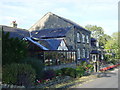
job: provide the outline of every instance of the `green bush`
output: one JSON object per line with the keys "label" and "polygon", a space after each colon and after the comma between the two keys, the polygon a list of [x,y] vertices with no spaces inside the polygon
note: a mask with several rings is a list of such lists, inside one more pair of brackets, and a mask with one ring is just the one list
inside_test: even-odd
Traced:
{"label": "green bush", "polygon": [[43,77],[43,73],[44,65],[42,61],[43,60],[39,60],[36,58],[29,57],[25,58],[22,62],[23,63],[29,64],[33,67],[31,68],[34,68],[36,72],[36,78],[38,79],[42,79]]}
{"label": "green bush", "polygon": [[35,80],[36,76],[35,70],[30,66],[32,65],[24,64],[20,64],[15,63],[11,64],[10,65],[8,64],[3,66],[3,68],[2,73],[3,71],[2,76],[3,74],[2,79],[4,84],[8,84],[19,85],[24,85],[26,87],[33,85]]}
{"label": "green bush", "polygon": [[56,70],[55,72],[56,76],[62,75],[62,70]]}
{"label": "green bush", "polygon": [[93,72],[94,66],[91,64],[87,64],[86,66],[90,72]]}
{"label": "green bush", "polygon": [[72,68],[62,68],[61,71],[62,71],[62,75],[68,75],[66,76],[76,77],[76,69]]}
{"label": "green bush", "polygon": [[11,33],[4,33],[3,31],[2,36],[2,65],[14,63],[18,63],[23,59],[26,57],[27,53],[27,49],[26,46],[27,48],[27,43],[25,41],[21,40],[20,40],[17,38],[10,38],[9,35]]}
{"label": "green bush", "polygon": [[85,68],[82,66],[78,66],[76,69],[76,76],[78,77],[82,77],[83,76],[85,72]]}

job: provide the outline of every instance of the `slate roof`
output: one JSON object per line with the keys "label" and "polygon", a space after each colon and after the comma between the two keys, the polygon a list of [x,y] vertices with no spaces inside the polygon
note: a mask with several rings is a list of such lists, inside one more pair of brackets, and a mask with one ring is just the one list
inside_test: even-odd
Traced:
{"label": "slate roof", "polygon": [[92,50],[91,53],[92,54],[100,54],[100,51],[96,50]]}
{"label": "slate roof", "polygon": [[91,38],[91,42],[96,42],[97,40],[95,38]]}
{"label": "slate roof", "polygon": [[1,27],[2,29],[5,33],[10,32],[10,37],[14,38],[18,37],[19,39],[23,39],[25,37],[30,37],[29,31],[24,29],[17,28],[6,26],[0,25],[0,29]]}
{"label": "slate roof", "polygon": [[44,50],[50,50],[39,43],[33,40],[29,37],[26,37],[25,39],[31,42],[39,47]]}
{"label": "slate roof", "polygon": [[40,39],[39,43],[50,50],[57,50],[62,40],[63,39]]}
{"label": "slate roof", "polygon": [[46,29],[33,31],[31,33],[32,37],[39,38],[44,38],[42,39],[47,38],[52,38],[65,37],[67,32],[71,29],[71,27],[67,27],[65,28],[56,28]]}

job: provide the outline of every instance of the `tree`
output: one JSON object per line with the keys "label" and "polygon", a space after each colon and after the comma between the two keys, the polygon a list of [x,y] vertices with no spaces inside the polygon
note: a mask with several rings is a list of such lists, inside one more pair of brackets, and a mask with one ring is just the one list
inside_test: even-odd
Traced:
{"label": "tree", "polygon": [[17,38],[10,38],[9,35],[11,33],[6,33],[6,35],[3,31],[2,33],[2,65],[9,64],[15,62],[17,63],[21,61],[19,60],[21,60],[26,57],[27,53],[27,49],[26,46],[27,48],[27,43],[25,41],[21,40],[20,40]]}
{"label": "tree", "polygon": [[102,45],[104,49],[105,47],[106,42],[107,44],[107,40],[108,42],[111,38],[112,37],[106,34],[103,34],[103,35],[99,37],[99,44],[101,47]]}
{"label": "tree", "polygon": [[91,37],[96,38],[98,40],[100,48],[102,46],[104,49],[104,46],[108,40],[110,40],[111,37],[109,35],[105,34],[104,35],[104,31],[102,27],[99,27],[95,25],[86,25],[85,27],[86,29],[91,31]]}
{"label": "tree", "polygon": [[86,25],[85,27],[86,29],[91,31],[92,33],[91,32],[91,37],[95,38],[99,38],[100,36],[104,35],[104,31],[102,27],[99,27],[95,25],[94,26],[92,25]]}
{"label": "tree", "polygon": [[112,34],[112,38],[108,41],[107,41],[105,45],[105,49],[115,50],[114,51],[115,55],[116,53],[116,58],[120,58],[120,54],[119,50],[120,46],[119,46],[118,33],[119,35],[120,31],[119,33],[117,32],[116,32]]}

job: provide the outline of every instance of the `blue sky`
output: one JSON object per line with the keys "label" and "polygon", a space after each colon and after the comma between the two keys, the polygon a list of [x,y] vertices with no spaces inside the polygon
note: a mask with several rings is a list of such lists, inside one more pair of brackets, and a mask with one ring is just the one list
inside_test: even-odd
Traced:
{"label": "blue sky", "polygon": [[12,21],[15,20],[17,21],[19,29],[20,28],[29,29],[34,23],[44,16],[47,12],[51,12],[63,17],[71,20],[75,22],[84,27],[89,24],[94,25],[96,25],[101,27],[104,29],[105,33],[110,35],[114,32],[117,32],[118,30],[118,1],[120,0],[1,0],[0,3],[0,21],[0,25],[7,25],[9,26]]}

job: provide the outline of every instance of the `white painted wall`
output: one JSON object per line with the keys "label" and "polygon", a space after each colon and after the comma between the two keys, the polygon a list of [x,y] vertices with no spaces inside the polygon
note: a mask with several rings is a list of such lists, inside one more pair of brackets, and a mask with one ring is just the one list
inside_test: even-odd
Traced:
{"label": "white painted wall", "polygon": [[68,50],[68,49],[64,41],[65,40],[62,40],[59,47],[58,46],[58,50]]}

